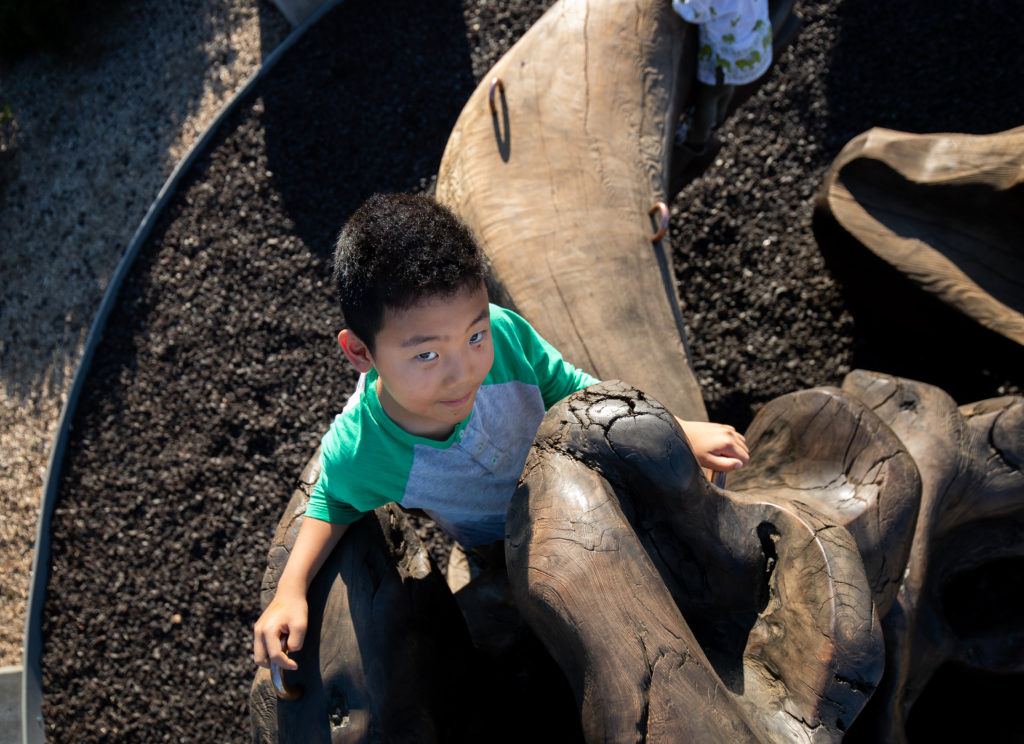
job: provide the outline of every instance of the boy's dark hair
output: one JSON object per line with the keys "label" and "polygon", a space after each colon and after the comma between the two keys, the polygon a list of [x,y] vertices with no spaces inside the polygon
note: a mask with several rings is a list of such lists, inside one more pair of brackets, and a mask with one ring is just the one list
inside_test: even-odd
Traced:
{"label": "boy's dark hair", "polygon": [[333,280],[346,324],[373,352],[376,335],[382,326],[385,309],[402,310],[430,296],[448,297],[478,285],[487,275],[485,258],[468,227],[446,207],[424,195],[399,194],[374,194],[354,212],[339,233],[335,247]]}

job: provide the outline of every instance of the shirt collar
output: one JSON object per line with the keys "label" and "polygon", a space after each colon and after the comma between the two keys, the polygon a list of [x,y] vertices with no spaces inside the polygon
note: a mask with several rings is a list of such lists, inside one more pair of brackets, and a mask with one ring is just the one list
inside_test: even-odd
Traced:
{"label": "shirt collar", "polygon": [[439,449],[446,449],[456,442],[461,440],[463,431],[474,414],[476,409],[475,403],[468,416],[455,425],[454,429],[446,440],[437,440],[407,432],[391,419],[380,402],[376,389],[376,381],[379,375],[374,367],[366,374],[363,391],[371,417],[393,437],[411,446],[424,445]]}

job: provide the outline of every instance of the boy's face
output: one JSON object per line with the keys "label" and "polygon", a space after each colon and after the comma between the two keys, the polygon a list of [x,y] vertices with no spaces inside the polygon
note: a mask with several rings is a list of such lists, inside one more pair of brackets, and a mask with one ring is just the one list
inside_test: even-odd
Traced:
{"label": "boy's face", "polygon": [[479,388],[492,367],[494,356],[490,325],[488,295],[482,281],[478,287],[447,298],[429,298],[409,308],[398,311],[386,310],[383,325],[376,337],[375,352],[371,354],[362,342],[346,329],[339,334],[339,342],[350,360],[362,373],[375,366],[379,376],[377,393],[385,412],[401,427],[411,433],[436,439],[446,439],[456,425],[470,414]]}

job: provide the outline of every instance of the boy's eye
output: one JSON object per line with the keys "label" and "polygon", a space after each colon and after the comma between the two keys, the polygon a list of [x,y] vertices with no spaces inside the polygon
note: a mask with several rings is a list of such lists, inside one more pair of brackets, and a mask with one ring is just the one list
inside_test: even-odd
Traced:
{"label": "boy's eye", "polygon": [[470,344],[476,345],[482,342],[486,332],[485,330],[481,330],[473,334],[473,335],[470,339]]}
{"label": "boy's eye", "polygon": [[437,353],[432,351],[419,353],[416,358],[422,361],[431,361],[437,358]]}

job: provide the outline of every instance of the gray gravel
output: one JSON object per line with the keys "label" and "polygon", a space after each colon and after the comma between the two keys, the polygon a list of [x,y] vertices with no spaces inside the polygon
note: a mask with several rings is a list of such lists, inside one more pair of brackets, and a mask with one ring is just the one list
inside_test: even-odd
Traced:
{"label": "gray gravel", "polygon": [[25,606],[43,478],[59,415],[92,318],[120,256],[167,176],[223,105],[291,29],[269,0],[181,0],[170,3],[119,3],[111,17],[97,18],[82,35],[84,42],[64,56],[37,54],[0,70],[0,111],[8,104],[15,118],[12,154],[0,157],[0,479],[0,633],[0,665],[20,663]]}
{"label": "gray gravel", "polygon": [[[331,241],[344,217],[374,190],[428,190],[444,143],[472,84],[543,9],[544,2],[435,2],[347,0],[288,55],[192,172],[139,258],[110,322],[79,409],[54,520],[52,573],[44,616],[44,714],[54,741],[243,739],[246,732],[246,698],[254,669],[248,654],[267,544],[298,472],[355,381],[331,339],[341,321],[326,285]],[[811,232],[809,201],[827,164],[846,140],[874,123],[918,131],[993,131],[1020,123],[1021,68],[1011,63],[1019,42],[1009,4],[979,3],[953,27],[962,5],[914,0],[896,5],[836,0],[804,6],[809,25],[767,85],[726,129],[721,161],[673,202],[673,257],[698,372],[712,417],[743,427],[764,400],[795,389],[837,382],[874,342],[863,335],[823,262]],[[1021,679],[1002,678],[984,703],[990,710],[1010,710]],[[935,705],[920,719],[950,734],[963,707]],[[985,381],[983,396],[1019,389],[1020,370]],[[977,738],[996,741],[998,721],[962,716]],[[962,693],[985,687],[952,674]],[[932,371],[919,363],[913,374],[926,380]]]}

